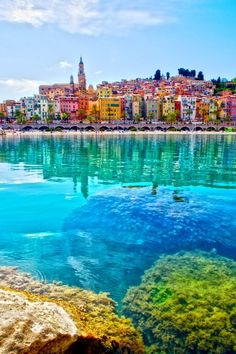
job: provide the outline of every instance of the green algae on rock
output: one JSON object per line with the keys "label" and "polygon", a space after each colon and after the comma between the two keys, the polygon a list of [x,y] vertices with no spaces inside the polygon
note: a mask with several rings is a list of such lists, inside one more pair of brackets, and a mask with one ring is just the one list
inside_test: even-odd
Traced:
{"label": "green algae on rock", "polygon": [[144,341],[147,347],[147,353],[183,353],[187,354],[194,353],[216,353],[223,354],[236,352],[236,262],[216,255],[196,252],[198,253],[181,253],[171,256],[164,256],[157,261],[152,268],[145,273],[139,286],[129,289],[123,303],[123,313],[132,319],[137,328],[143,333]]}
{"label": "green algae on rock", "polygon": [[[76,338],[73,339],[68,347],[58,352],[69,354],[79,353],[83,354],[95,353],[99,354],[106,353],[110,354],[117,353],[123,353],[144,354],[144,349],[142,339],[140,335],[133,326],[130,320],[123,316],[119,318],[116,312],[116,303],[108,297],[107,293],[102,293],[96,294],[90,291],[83,290],[79,288],[66,286],[58,283],[42,283],[35,279],[26,273],[20,273],[17,268],[9,267],[0,267],[0,289],[4,292],[8,291],[14,293],[19,296],[24,296],[26,301],[56,305],[72,319],[77,329]],[[43,351],[44,354],[54,353],[53,348],[47,351]],[[24,354],[32,353],[25,348]],[[20,336],[24,337],[24,333],[19,333]],[[21,351],[16,351],[13,353],[21,353]],[[1,299],[1,291],[0,293],[0,301]],[[41,353],[41,351],[37,352],[34,353]]]}

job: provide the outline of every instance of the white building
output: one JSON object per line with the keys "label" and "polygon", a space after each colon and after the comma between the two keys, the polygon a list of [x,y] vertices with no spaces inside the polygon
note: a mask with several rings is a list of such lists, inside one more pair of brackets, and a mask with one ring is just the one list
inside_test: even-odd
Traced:
{"label": "white building", "polygon": [[186,96],[179,96],[177,100],[178,101],[180,102],[181,112],[180,110],[181,120],[186,121],[195,121],[196,117],[197,106],[196,103],[196,97]]}

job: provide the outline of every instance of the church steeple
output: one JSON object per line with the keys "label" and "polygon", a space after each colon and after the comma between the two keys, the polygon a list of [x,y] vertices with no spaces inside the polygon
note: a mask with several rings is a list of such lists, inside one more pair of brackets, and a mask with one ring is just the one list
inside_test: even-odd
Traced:
{"label": "church steeple", "polygon": [[72,74],[70,77],[70,84],[73,85],[74,85],[74,79]]}
{"label": "church steeple", "polygon": [[82,58],[83,57],[80,57],[79,68],[78,77],[78,81],[80,89],[81,90],[83,91],[86,90],[86,78],[84,68],[84,64]]}

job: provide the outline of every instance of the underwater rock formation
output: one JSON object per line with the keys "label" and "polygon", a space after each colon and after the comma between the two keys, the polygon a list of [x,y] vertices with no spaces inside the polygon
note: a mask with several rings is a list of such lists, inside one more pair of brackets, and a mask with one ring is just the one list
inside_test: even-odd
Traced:
{"label": "underwater rock formation", "polygon": [[[9,267],[0,267],[0,302],[1,316],[0,339],[0,348],[4,344],[6,348],[11,342],[15,350],[4,350],[0,353],[34,354],[41,353],[45,354],[58,353],[72,354],[77,353],[86,354],[95,353],[100,354],[105,353],[144,354],[144,349],[140,334],[136,331],[131,322],[123,316],[119,318],[116,312],[116,303],[109,298],[105,293],[96,294],[79,288],[66,286],[59,283],[42,283],[32,278],[26,273],[20,273],[17,268]],[[35,331],[39,333],[34,342],[33,337]],[[44,348],[46,337],[50,343]],[[32,346],[33,350],[28,350],[28,346]],[[13,299],[16,299],[16,304],[13,304]],[[17,322],[20,323],[17,331]],[[22,318],[26,321],[21,323]],[[32,314],[35,308],[35,315]],[[54,331],[58,327],[58,332]]]}
{"label": "underwater rock formation", "polygon": [[166,353],[170,354],[177,353],[194,354],[207,353],[219,353],[223,354],[236,352],[236,262],[229,259],[203,253],[180,253],[175,255],[160,258],[152,268],[146,272],[140,285],[129,290],[123,303],[123,313],[132,319],[137,328],[143,333],[144,341],[147,347],[147,354]]}

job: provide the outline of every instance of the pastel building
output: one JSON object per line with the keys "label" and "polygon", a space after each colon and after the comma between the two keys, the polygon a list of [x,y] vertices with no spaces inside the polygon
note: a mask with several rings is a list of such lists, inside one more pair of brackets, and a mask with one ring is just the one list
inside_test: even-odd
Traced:
{"label": "pastel building", "polygon": [[89,100],[88,96],[84,95],[80,95],[78,98],[78,109],[79,111],[83,111],[85,116],[86,115],[89,113]]}
{"label": "pastel building", "polygon": [[212,120],[216,120],[218,118],[219,112],[219,107],[216,99],[212,98],[209,101],[209,118]]}
{"label": "pastel building", "polygon": [[161,111],[162,117],[167,117],[170,113],[174,113],[175,111],[175,96],[173,95],[163,96],[161,103]]}
{"label": "pastel building", "polygon": [[152,121],[157,121],[160,117],[160,102],[159,98],[154,98],[148,97],[145,101],[145,116],[147,120]]}
{"label": "pastel building", "polygon": [[0,112],[1,116],[2,116],[6,117],[7,115],[7,110],[6,103],[0,103]]}
{"label": "pastel building", "polygon": [[186,121],[195,121],[196,117],[196,97],[186,96],[179,96],[178,98],[178,102],[179,100],[181,104],[181,112],[180,117],[181,115],[181,120]]}
{"label": "pastel building", "polygon": [[132,102],[133,102],[132,95],[128,95],[128,94],[123,96],[123,104],[124,118],[128,120],[132,120],[133,115]]}
{"label": "pastel building", "polygon": [[144,114],[144,110],[143,99],[141,95],[139,94],[134,94],[132,97],[132,114],[134,119],[137,118],[141,118]]}
{"label": "pastel building", "polygon": [[110,97],[108,98],[101,98],[99,99],[99,103],[100,119],[106,121],[110,122],[116,120],[120,120],[122,117],[122,105],[121,100],[120,98]]}
{"label": "pastel building", "polygon": [[72,120],[78,119],[79,102],[78,97],[61,97],[59,99],[59,103],[61,115],[62,114],[67,112]]}
{"label": "pastel building", "polygon": [[107,98],[112,97],[112,88],[110,87],[105,87],[101,86],[100,88],[98,85],[97,93],[98,91],[98,96],[99,100],[101,98]]}

